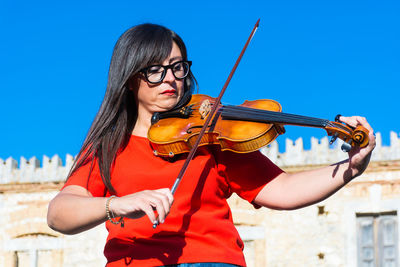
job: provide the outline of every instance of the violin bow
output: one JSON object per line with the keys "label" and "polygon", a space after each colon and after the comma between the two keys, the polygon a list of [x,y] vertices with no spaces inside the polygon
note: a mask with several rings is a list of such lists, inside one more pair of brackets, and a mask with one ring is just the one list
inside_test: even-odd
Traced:
{"label": "violin bow", "polygon": [[[240,54],[235,63],[219,95],[215,101],[211,110],[207,117],[207,118],[199,133],[199,134],[186,159],[176,179],[171,189],[171,193],[174,194],[178,187],[190,163],[194,156],[195,152],[196,152],[201,140],[205,133],[211,120],[216,112],[223,96],[229,83],[239,64],[245,52],[257,29],[259,25],[260,19],[258,19]],[[159,223],[158,220],[153,224],[153,228],[156,228]]]}

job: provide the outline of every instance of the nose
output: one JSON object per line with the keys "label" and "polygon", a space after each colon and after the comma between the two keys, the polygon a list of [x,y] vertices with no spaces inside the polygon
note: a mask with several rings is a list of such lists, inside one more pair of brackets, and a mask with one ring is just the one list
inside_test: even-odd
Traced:
{"label": "nose", "polygon": [[171,82],[175,81],[175,76],[173,74],[172,69],[167,69],[164,79],[164,81],[169,82]]}

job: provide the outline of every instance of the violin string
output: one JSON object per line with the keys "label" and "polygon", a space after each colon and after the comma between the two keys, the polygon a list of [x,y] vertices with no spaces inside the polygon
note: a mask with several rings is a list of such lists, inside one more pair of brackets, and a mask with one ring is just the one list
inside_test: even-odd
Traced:
{"label": "violin string", "polygon": [[[296,125],[312,126],[325,128],[328,127],[334,128],[338,128],[346,132],[351,136],[352,132],[350,128],[345,125],[338,123],[334,123],[328,120],[305,116],[287,113],[265,110],[257,109],[246,107],[241,106],[223,105],[220,104],[222,111],[222,117],[235,117],[239,119],[258,120],[262,122],[271,122],[284,123]],[[285,119],[285,121],[282,120]]]}
{"label": "violin string", "polygon": [[343,124],[339,123],[337,123],[329,122],[329,126],[328,124],[329,127],[339,128],[344,131],[345,131],[350,135],[352,135],[353,130],[349,127]]}
{"label": "violin string", "polygon": [[286,118],[293,121],[290,122],[294,123],[298,122],[303,119],[305,123],[306,122],[318,123],[318,125],[320,125],[320,121],[323,125],[320,126],[323,126],[330,121],[326,120],[315,118],[298,115],[273,111],[257,109],[246,107],[241,106],[223,105],[225,106],[219,105],[223,108],[222,115],[234,114],[245,113],[243,114],[259,115],[263,116],[264,120],[269,119],[269,118],[273,119],[280,118],[278,119]]}
{"label": "violin string", "polygon": [[279,112],[264,110],[250,108],[237,106],[224,106],[222,112],[222,117],[238,117],[238,119],[254,119],[252,118],[259,120],[263,122],[273,122],[299,125],[299,124],[303,125],[321,127],[325,127],[329,121],[327,120],[304,116],[293,114]]}

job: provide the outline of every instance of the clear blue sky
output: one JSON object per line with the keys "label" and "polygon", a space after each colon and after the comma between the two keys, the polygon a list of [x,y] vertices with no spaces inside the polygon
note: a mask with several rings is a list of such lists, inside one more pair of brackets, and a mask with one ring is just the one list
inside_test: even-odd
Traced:
{"label": "clear blue sky", "polygon": [[[400,1],[180,1],[51,1],[22,1],[2,0],[0,4],[0,90],[0,158],[5,159],[11,156],[18,160],[22,155],[26,158],[59,155],[64,158],[66,153],[76,155],[102,100],[106,85],[108,67],[113,47],[118,37],[128,28],[139,23],[150,22],[165,25],[180,34],[187,44],[190,59],[194,62],[192,68],[200,85],[200,93],[217,96],[256,20],[261,19],[260,26],[223,98],[224,103],[239,104],[248,99],[275,99],[281,103],[285,112],[293,113],[334,120],[335,114],[366,116],[376,132],[381,132],[384,145],[389,145],[389,131],[400,132],[399,114],[400,96]],[[326,135],[324,130],[289,126],[286,134],[277,138],[282,147],[286,138],[295,139],[302,136],[307,146],[312,135],[320,139]]]}

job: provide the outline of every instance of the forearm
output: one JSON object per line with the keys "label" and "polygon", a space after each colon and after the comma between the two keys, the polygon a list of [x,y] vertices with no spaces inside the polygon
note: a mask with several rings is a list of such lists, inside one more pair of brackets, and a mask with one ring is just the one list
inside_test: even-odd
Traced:
{"label": "forearm", "polygon": [[375,138],[373,130],[365,118],[356,116],[350,117],[342,117],[341,115],[340,120],[353,127],[361,125],[368,130],[368,145],[364,147],[353,146],[349,153],[349,159],[335,164],[318,169],[309,171],[292,174],[282,173],[264,187],[259,193],[254,200],[255,203],[266,207],[278,209],[294,209],[304,207],[316,203],[325,199],[333,194],[354,178],[362,174],[368,166],[372,152],[376,144]]}
{"label": "forearm", "polygon": [[[49,204],[47,220],[49,227],[59,232],[66,234],[75,234],[92,228],[106,221],[107,220],[106,207],[107,198],[101,197],[94,197],[85,189],[79,186],[68,186],[61,191]],[[161,224],[168,213],[173,202],[173,197],[171,192],[167,187],[162,189],[141,191],[124,196],[116,198],[112,201],[108,202],[108,207],[112,215],[119,217],[125,217],[133,219],[137,219],[147,215],[153,225],[157,219]],[[158,220],[156,217],[155,210],[158,214]]]}
{"label": "forearm", "polygon": [[76,234],[92,228],[106,221],[106,215],[105,208],[106,198],[101,198],[77,195],[69,193],[62,193],[57,196],[50,202],[49,206],[47,219],[49,227],[59,232],[66,234]]}
{"label": "forearm", "polygon": [[318,169],[292,174],[283,174],[278,177],[265,186],[258,195],[255,200],[257,204],[271,208],[288,210],[300,208],[320,202],[333,194],[341,188],[357,175],[357,174],[349,168],[348,160]]}

